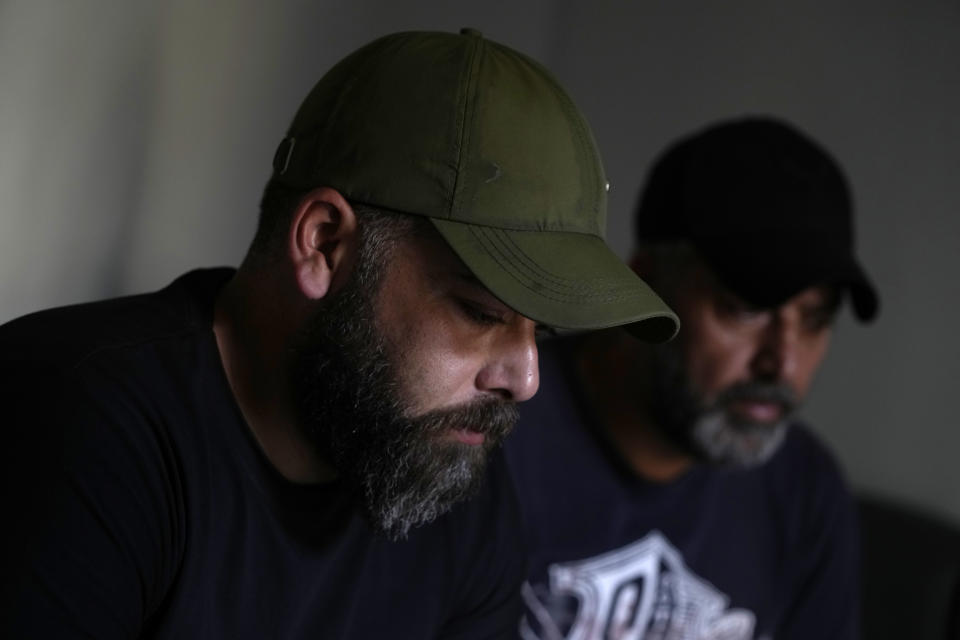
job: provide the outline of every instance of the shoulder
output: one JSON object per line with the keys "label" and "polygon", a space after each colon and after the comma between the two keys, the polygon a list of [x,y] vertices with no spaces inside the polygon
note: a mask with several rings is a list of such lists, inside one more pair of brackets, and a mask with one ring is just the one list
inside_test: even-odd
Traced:
{"label": "shoulder", "polygon": [[114,451],[117,464],[129,459],[169,459],[168,426],[186,424],[193,412],[184,404],[203,396],[203,390],[191,380],[210,371],[212,355],[212,305],[216,292],[232,271],[214,270],[188,273],[161,291],[44,311],[20,318],[0,327],[0,350],[5,354],[0,365],[0,381],[6,397],[3,432],[10,452],[17,446],[49,467],[53,462],[52,454],[63,457],[62,463],[103,458],[103,451]]}
{"label": "shoulder", "polygon": [[[185,406],[191,394],[182,393],[185,378],[198,368],[199,358],[185,359],[184,353],[201,353],[201,341],[189,339],[170,347],[171,336],[196,333],[203,314],[197,311],[199,293],[190,290],[209,276],[190,274],[160,292],[44,311],[20,318],[0,328],[0,349],[5,354],[0,365],[0,380],[5,400],[2,426],[4,470],[6,478],[29,477],[35,481],[17,495],[7,491],[4,498],[20,502],[44,500],[51,509],[70,500],[78,490],[139,504],[158,504],[158,514],[165,511],[171,487],[179,487],[176,433],[189,433],[192,410]],[[111,517],[119,516],[119,510],[110,510]]]}
{"label": "shoulder", "polygon": [[146,613],[159,605],[177,569],[185,534],[185,494],[181,471],[180,444],[171,425],[178,425],[179,433],[189,433],[196,411],[181,411],[183,379],[179,374],[196,369],[198,360],[184,360],[183,353],[201,351],[199,340],[170,341],[176,336],[199,335],[204,295],[195,289],[205,277],[190,275],[160,292],[50,310],[20,318],[0,328],[0,382],[4,395],[2,469],[4,490],[0,490],[0,502],[16,523],[11,535],[23,544],[6,549],[17,568],[9,583],[41,566],[49,569],[29,596],[37,605],[56,611],[63,601],[85,602],[85,623],[106,625],[90,636],[108,636],[104,629],[114,623],[135,629]]}
{"label": "shoulder", "polygon": [[232,270],[207,270],[188,273],[160,291],[44,310],[18,318],[0,327],[0,346],[5,354],[4,370],[19,366],[42,365],[66,370],[82,365],[87,359],[197,329],[205,323],[206,305],[211,305],[215,291],[229,276]]}
{"label": "shoulder", "polygon": [[166,411],[176,403],[171,399],[182,397],[183,378],[198,368],[205,341],[195,337],[211,331],[209,311],[216,290],[230,274],[229,269],[189,273],[159,292],[41,311],[0,326],[0,350],[5,354],[0,365],[0,381],[6,398],[3,431],[8,443],[7,451],[20,450],[51,471],[57,457],[63,465],[89,464],[88,459],[102,460],[105,451],[113,451],[116,464],[131,459],[134,449],[142,460],[162,457],[157,453],[168,446],[162,431]]}

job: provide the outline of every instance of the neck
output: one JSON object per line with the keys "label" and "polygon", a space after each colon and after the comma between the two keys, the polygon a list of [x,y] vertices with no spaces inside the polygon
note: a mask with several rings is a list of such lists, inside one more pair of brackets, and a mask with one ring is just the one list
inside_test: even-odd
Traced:
{"label": "neck", "polygon": [[658,483],[667,483],[680,478],[693,464],[693,458],[664,436],[649,413],[651,389],[651,358],[647,347],[621,329],[599,332],[588,337],[582,345],[576,356],[577,370],[589,402],[598,415],[602,429],[624,461],[637,475]]}
{"label": "neck", "polygon": [[278,283],[264,281],[268,278],[241,267],[236,276],[227,283],[216,301],[213,327],[223,367],[232,392],[248,426],[269,461],[285,478],[296,483],[313,483],[329,481],[335,476],[333,470],[319,458],[298,424],[288,374],[288,352],[296,322],[305,312],[288,303],[293,298],[284,295]]}

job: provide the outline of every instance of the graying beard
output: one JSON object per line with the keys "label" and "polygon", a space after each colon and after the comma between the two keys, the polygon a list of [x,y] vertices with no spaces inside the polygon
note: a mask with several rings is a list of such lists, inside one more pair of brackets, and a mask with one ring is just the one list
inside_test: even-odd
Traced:
{"label": "graying beard", "polygon": [[[482,476],[470,458],[450,455],[448,464],[428,465],[438,467],[432,472],[423,469],[420,475],[430,477],[430,482],[422,482],[413,487],[402,488],[407,484],[405,475],[414,460],[398,460],[394,473],[389,476],[367,476],[364,483],[367,496],[368,511],[377,528],[392,540],[401,540],[407,537],[411,529],[431,522],[448,511],[453,504],[474,495],[479,487],[479,480]],[[431,452],[426,454],[436,456],[440,452]]]}
{"label": "graying beard", "polygon": [[732,425],[721,408],[702,415],[696,420],[690,432],[690,437],[696,447],[712,462],[725,466],[745,469],[762,465],[776,453],[786,436],[789,424],[785,418],[773,425]]}
{"label": "graying beard", "polygon": [[707,411],[701,400],[689,386],[678,352],[672,344],[654,346],[654,383],[651,408],[655,421],[665,436],[691,454],[708,462],[730,467],[748,468],[762,464],[774,455],[786,437],[791,416],[787,415],[774,425],[733,424],[721,406]]}
{"label": "graying beard", "polygon": [[[474,494],[482,483],[484,463],[489,446],[475,447],[431,437],[448,426],[451,419],[494,419],[493,414],[475,414],[477,407],[443,412],[413,420],[398,419],[407,411],[382,339],[373,322],[375,298],[398,241],[415,234],[430,232],[429,222],[412,216],[384,213],[355,204],[362,226],[356,269],[345,287],[324,303],[314,322],[313,332],[307,331],[295,374],[300,387],[300,408],[309,437],[316,443],[322,457],[330,461],[357,495],[372,526],[390,539],[404,539],[412,528],[432,521],[450,509],[453,504]],[[494,432],[487,440],[491,445],[500,439]],[[510,422],[509,416],[499,415],[500,425]]]}
{"label": "graying beard", "polygon": [[[397,443],[399,451],[391,451],[392,460],[372,458],[362,477],[368,508],[377,527],[392,539],[404,539],[411,528],[430,522],[448,511],[456,503],[475,495],[481,486],[486,459],[490,449],[498,445],[515,423],[517,416],[515,405],[494,401],[464,406],[453,409],[435,411],[410,421],[412,428],[409,438]],[[450,429],[462,427],[465,423],[484,430],[486,442],[480,447],[442,439]]]}

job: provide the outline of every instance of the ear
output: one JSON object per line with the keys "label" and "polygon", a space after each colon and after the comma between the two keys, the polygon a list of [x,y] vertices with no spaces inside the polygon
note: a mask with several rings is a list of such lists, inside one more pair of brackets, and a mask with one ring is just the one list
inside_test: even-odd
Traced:
{"label": "ear", "polygon": [[289,255],[294,267],[298,285],[304,296],[310,299],[321,299],[347,279],[355,259],[357,250],[357,230],[356,215],[347,200],[335,189],[328,187],[321,187],[311,191],[301,199],[292,217],[289,240]]}

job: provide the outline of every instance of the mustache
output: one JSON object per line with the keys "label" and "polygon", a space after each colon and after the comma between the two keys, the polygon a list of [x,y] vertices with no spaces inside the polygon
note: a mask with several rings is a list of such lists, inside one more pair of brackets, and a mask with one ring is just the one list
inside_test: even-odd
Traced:
{"label": "mustache", "polygon": [[724,408],[737,401],[775,403],[780,405],[785,415],[793,413],[798,406],[800,401],[796,392],[786,384],[750,381],[735,384],[725,389],[717,398],[715,405]]}
{"label": "mustache", "polygon": [[483,434],[490,443],[496,442],[506,437],[518,421],[518,410],[514,402],[495,399],[475,401],[453,407],[433,410],[409,419],[425,433],[440,434],[452,429],[465,429]]}

